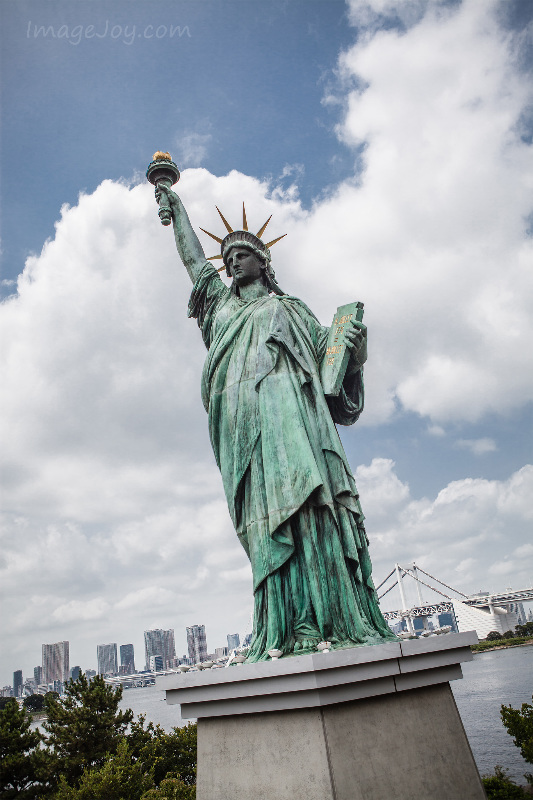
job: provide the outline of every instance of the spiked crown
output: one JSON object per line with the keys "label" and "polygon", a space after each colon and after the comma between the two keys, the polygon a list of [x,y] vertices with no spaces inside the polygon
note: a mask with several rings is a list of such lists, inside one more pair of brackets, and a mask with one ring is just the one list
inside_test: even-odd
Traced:
{"label": "spiked crown", "polygon": [[262,253],[269,265],[271,258],[269,248],[285,236],[285,234],[264,244],[261,237],[270,221],[272,214],[267,220],[256,234],[249,231],[244,203],[243,204],[243,215],[242,230],[234,230],[229,224],[217,206],[216,208],[221,218],[228,233],[223,239],[202,228],[201,230],[220,244],[220,254],[209,257],[209,260],[222,259],[225,265],[219,269],[219,272],[226,268],[226,255],[232,247],[239,246],[247,246]]}

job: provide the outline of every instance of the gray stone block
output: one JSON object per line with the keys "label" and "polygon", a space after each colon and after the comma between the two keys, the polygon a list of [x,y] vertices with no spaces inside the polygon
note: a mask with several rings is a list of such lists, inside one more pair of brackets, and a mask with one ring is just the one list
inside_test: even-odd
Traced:
{"label": "gray stone block", "polygon": [[440,685],[336,704],[321,708],[200,719],[198,725],[198,769],[197,800],[348,800],[481,800],[485,795],[448,683]]}

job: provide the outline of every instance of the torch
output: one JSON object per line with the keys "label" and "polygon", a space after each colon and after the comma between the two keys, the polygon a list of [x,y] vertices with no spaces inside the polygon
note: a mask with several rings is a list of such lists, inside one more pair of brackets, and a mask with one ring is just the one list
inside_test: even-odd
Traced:
{"label": "torch", "polygon": [[[149,165],[146,174],[147,179],[155,186],[159,185],[162,190],[168,189],[179,180],[180,174],[176,164],[172,160],[170,154],[158,151],[154,154],[152,162]],[[167,226],[171,224],[172,218],[171,210],[166,192],[162,191],[159,201],[159,209],[158,214],[163,225]]]}

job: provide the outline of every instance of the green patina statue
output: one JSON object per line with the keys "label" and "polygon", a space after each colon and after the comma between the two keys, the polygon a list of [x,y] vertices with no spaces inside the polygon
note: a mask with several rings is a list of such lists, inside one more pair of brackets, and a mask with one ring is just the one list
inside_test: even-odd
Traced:
{"label": "green patina statue", "polygon": [[247,662],[268,660],[268,650],[279,650],[285,655],[316,652],[318,644],[327,640],[334,649],[396,641],[380,611],[372,580],[368,544],[357,489],[334,423],[352,425],[363,410],[362,366],[366,359],[366,327],[352,318],[346,326],[345,343],[351,354],[338,396],[324,396],[320,369],[326,355],[328,331],[301,300],[282,292],[276,280],[268,247],[260,238],[266,225],[255,235],[248,231],[243,209],[243,230],[233,231],[221,214],[228,233],[220,242],[223,261],[232,286],[226,286],[214,266],[207,260],[180,198],[170,189],[171,180],[156,184],[156,198],[165,209],[170,208],[178,253],[193,283],[188,316],[196,318],[208,351],[202,377],[202,399],[208,415],[210,438],[222,478],[231,518],[252,566],[254,597],[254,629]]}

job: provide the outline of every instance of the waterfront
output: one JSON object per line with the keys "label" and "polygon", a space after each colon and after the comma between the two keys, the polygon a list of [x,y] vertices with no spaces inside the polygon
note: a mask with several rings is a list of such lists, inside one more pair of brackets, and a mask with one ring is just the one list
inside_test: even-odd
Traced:
{"label": "waterfront", "polygon": [[518,708],[525,702],[532,703],[533,683],[533,645],[523,646],[474,654],[474,661],[462,664],[464,679],[450,683],[452,688],[477,765],[481,774],[493,772],[496,763],[508,769],[511,777],[519,783],[525,783],[524,772],[533,772],[533,766],[526,763],[501,722],[499,707],[503,704]]}
{"label": "waterfront", "polygon": [[[501,703],[518,708],[525,702],[530,702],[533,691],[533,645],[474,654],[474,661],[462,664],[464,680],[453,681],[451,685],[476,762],[481,773],[491,773],[497,763],[508,769],[512,779],[525,784],[523,776],[526,771],[533,771],[532,766],[526,764],[501,723],[499,712]],[[121,708],[131,708],[136,715],[145,714],[148,721],[159,723],[167,732],[174,726],[182,724],[178,706],[167,706],[163,693],[152,686],[126,690],[121,701]]]}

